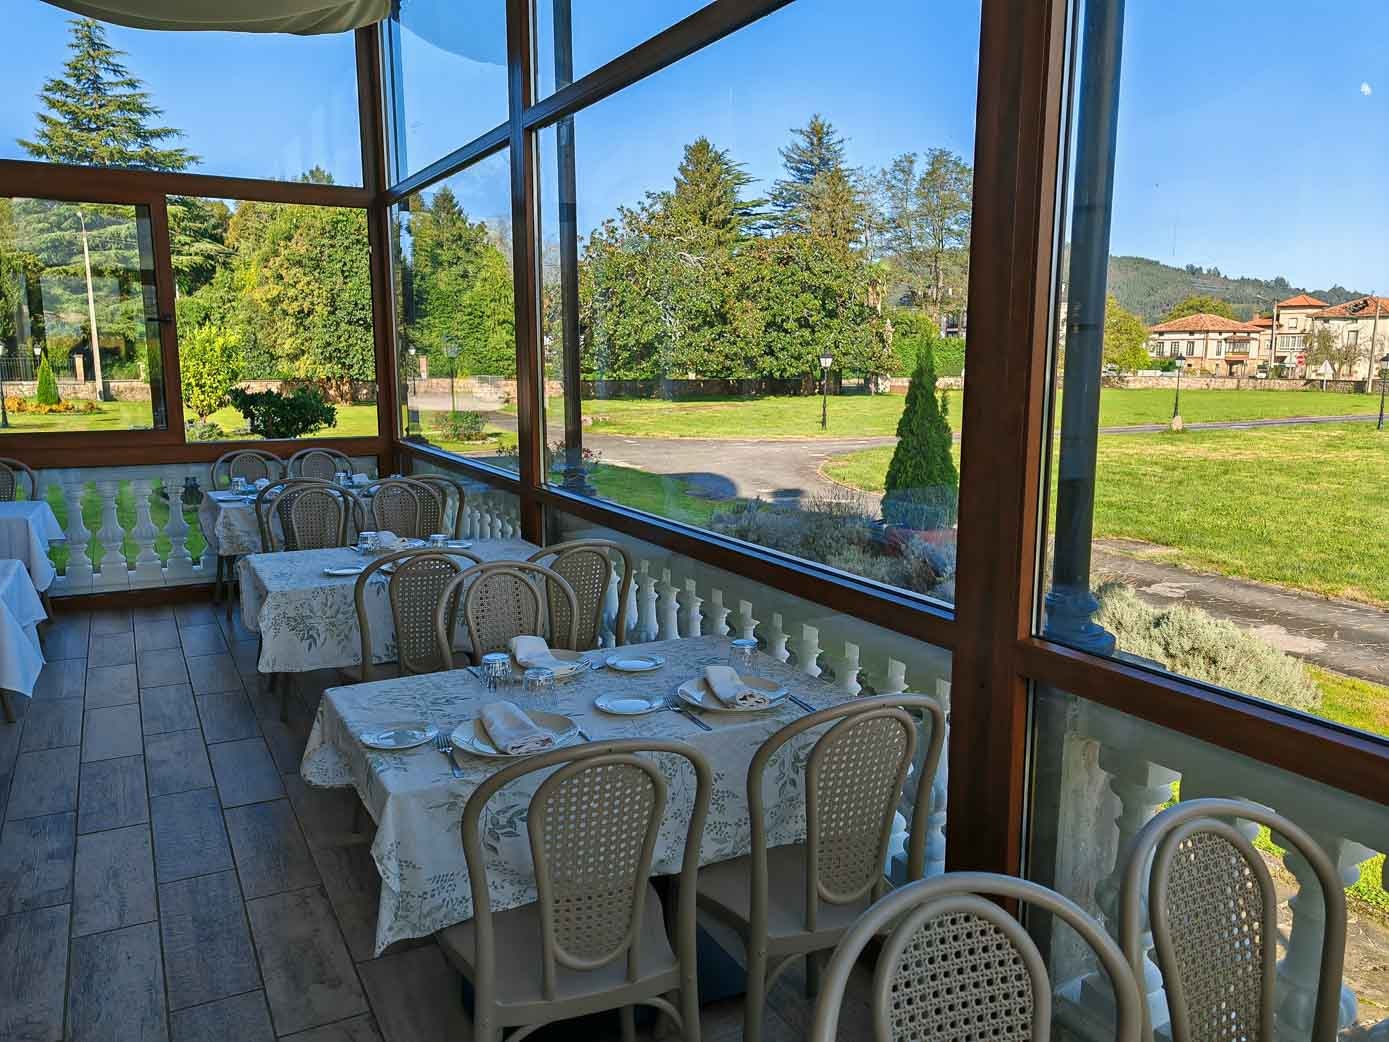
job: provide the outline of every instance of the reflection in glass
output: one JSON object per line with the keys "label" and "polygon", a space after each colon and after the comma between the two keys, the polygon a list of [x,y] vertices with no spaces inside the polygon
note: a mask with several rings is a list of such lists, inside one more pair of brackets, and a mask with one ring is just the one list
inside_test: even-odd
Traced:
{"label": "reflection in glass", "polygon": [[543,98],[592,71],[707,5],[708,0],[553,0],[536,0],[536,70],[538,86],[537,98]]}
{"label": "reflection in glass", "polygon": [[162,386],[162,355],[149,210],[143,206],[0,197],[0,430],[6,433],[40,433],[161,428],[167,425]]}

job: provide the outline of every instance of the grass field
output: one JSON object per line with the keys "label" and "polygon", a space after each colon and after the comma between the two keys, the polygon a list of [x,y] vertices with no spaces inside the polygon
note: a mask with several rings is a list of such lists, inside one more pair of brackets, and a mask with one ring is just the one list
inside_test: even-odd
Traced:
{"label": "grass field", "polygon": [[[905,401],[904,395],[852,395],[831,397],[828,402],[828,429],[820,429],[821,401],[816,397],[787,397],[707,399],[680,402],[657,399],[587,400],[582,404],[593,433],[640,437],[703,438],[830,438],[893,436]],[[1182,418],[1188,423],[1322,415],[1370,414],[1378,410],[1378,396],[1312,391],[1307,392],[1199,390],[1182,393]],[[1101,401],[1101,425],[1165,424],[1172,416],[1173,392],[1165,389],[1103,390]],[[957,433],[961,425],[961,393],[947,392],[950,424]],[[550,416],[562,415],[563,403],[553,399],[549,404]]]}
{"label": "grass field", "polygon": [[[1107,436],[1100,438],[1096,482],[1095,536],[1139,539],[1172,549],[1161,558],[1177,566],[1246,578],[1389,607],[1389,499],[1380,491],[1389,486],[1389,435],[1377,433],[1371,425],[1333,424],[1264,429]],[[883,446],[830,460],[824,472],[835,480],[869,491],[881,491],[892,448]]]}

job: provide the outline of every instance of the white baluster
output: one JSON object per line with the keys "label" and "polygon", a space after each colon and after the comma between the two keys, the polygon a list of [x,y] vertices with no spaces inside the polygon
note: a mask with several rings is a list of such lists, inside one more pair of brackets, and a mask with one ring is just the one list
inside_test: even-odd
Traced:
{"label": "white baluster", "polygon": [[604,591],[599,628],[599,646],[610,647],[616,646],[616,626],[619,607],[619,596],[620,576],[615,568],[610,575]]}
{"label": "white baluster", "polygon": [[86,485],[78,477],[64,483],[63,489],[67,510],[67,540],[69,556],[66,568],[66,586],[69,592],[79,592],[91,588],[94,582],[93,569],[89,551],[89,544],[92,534],[85,524],[82,509],[82,500]]}
{"label": "white baluster", "polygon": [[671,580],[671,571],[663,568],[661,580],[657,588],[658,598],[659,640],[675,639],[679,637],[679,621],[678,617],[679,607],[676,590]]}
{"label": "white baluster", "polygon": [[169,500],[169,515],[165,530],[171,544],[165,573],[168,581],[174,582],[194,576],[196,563],[187,547],[187,542],[190,526],[185,518],[181,499],[180,476],[176,470],[166,471],[163,481]]}
{"label": "white baluster", "polygon": [[722,590],[716,588],[711,591],[710,606],[707,613],[710,622],[709,631],[713,634],[719,636],[728,636],[730,629],[727,620],[731,613],[724,603]]}
{"label": "white baluster", "polygon": [[756,639],[756,628],[760,622],[754,618],[751,602],[746,600],[740,600],[738,614],[735,621],[735,628],[740,638],[747,639]]}
{"label": "white baluster", "polygon": [[818,628],[802,623],[802,637],[795,647],[797,662],[803,672],[812,677],[821,676],[822,670],[818,663],[818,657],[820,652]]}
{"label": "white baluster", "polygon": [[479,509],[475,506],[468,506],[465,510],[465,527],[464,532],[465,538],[471,539],[475,539],[479,538]]}
{"label": "white baluster", "polygon": [[[949,730],[951,683],[943,679],[937,679],[935,698],[941,705],[947,719],[942,752],[936,775],[932,782],[930,792],[930,806],[926,824],[927,832],[924,875],[928,877],[942,873],[945,867],[947,806],[949,767]],[[924,749],[917,767],[919,771],[924,765]],[[901,665],[889,660],[889,677],[893,674],[892,665]],[[905,667],[903,667],[903,680],[905,684]]]}
{"label": "white baluster", "polygon": [[102,501],[102,525],[97,536],[103,547],[102,563],[95,585],[99,588],[124,588],[129,586],[130,580],[129,570],[123,553],[124,531],[119,522],[117,513],[118,481],[106,480],[97,482],[97,489]]}
{"label": "white baluster", "polygon": [[648,561],[643,560],[640,565],[640,569],[636,585],[638,590],[637,642],[646,642],[658,639],[659,629],[657,618],[657,596],[654,577],[650,573],[650,566]]}
{"label": "white baluster", "polygon": [[[138,548],[134,569],[130,577],[131,585],[146,586],[163,584],[163,576],[161,561],[155,549],[155,541],[159,531],[152,520],[152,500],[155,494],[153,479],[147,478],[137,478],[132,481],[132,491],[136,508],[137,520],[131,534]],[[181,504],[178,492],[174,490],[170,495],[170,513],[181,512]]]}
{"label": "white baluster", "polygon": [[683,617],[682,635],[688,638],[701,636],[703,623],[701,608],[703,600],[697,593],[696,581],[692,579],[685,579],[685,595],[683,609],[681,613]]}
{"label": "white baluster", "polygon": [[782,614],[775,611],[772,618],[772,623],[766,635],[766,650],[769,655],[781,662],[788,662],[790,655],[787,646],[789,635],[784,629]]}
{"label": "white baluster", "polygon": [[860,669],[860,646],[847,640],[844,644],[844,655],[837,660],[835,667],[835,684],[839,691],[850,697],[856,696],[862,689],[862,685],[858,681],[858,676]]}
{"label": "white baluster", "polygon": [[[898,694],[907,690],[905,663],[889,657],[885,677],[881,683],[877,685],[878,693],[882,695]],[[948,692],[948,682],[938,680],[938,691],[940,683],[944,683]]]}
{"label": "white baluster", "polygon": [[481,519],[481,537],[486,540],[494,539],[494,519],[490,504],[484,504]]}
{"label": "white baluster", "polygon": [[638,616],[638,584],[634,575],[633,582],[628,585],[625,624],[626,632],[621,635],[621,642],[626,643],[641,638],[633,637],[637,630]]}

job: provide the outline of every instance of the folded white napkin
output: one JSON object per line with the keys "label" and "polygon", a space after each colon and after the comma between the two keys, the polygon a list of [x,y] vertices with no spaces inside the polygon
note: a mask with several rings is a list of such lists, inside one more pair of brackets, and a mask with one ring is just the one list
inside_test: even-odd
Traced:
{"label": "folded white napkin", "polygon": [[370,479],[367,474],[357,473],[352,475],[351,480],[353,485],[361,486],[367,484]]}
{"label": "folded white napkin", "polygon": [[382,530],[377,532],[377,541],[381,549],[386,550],[395,549],[403,540],[390,530]]}
{"label": "folded white napkin", "polygon": [[704,668],[704,677],[706,684],[716,697],[725,705],[741,708],[760,708],[770,704],[770,700],[763,694],[748,687],[732,667],[721,665],[711,665]]}
{"label": "folded white napkin", "polygon": [[263,477],[255,480],[253,484],[256,489],[263,489],[269,485],[270,483],[269,479]]}
{"label": "folded white napkin", "polygon": [[524,669],[531,668],[548,668],[558,672],[566,672],[574,669],[574,663],[561,660],[554,655],[543,638],[529,635],[521,635],[511,639],[509,647],[516,663]]}
{"label": "folded white napkin", "polygon": [[479,712],[483,727],[492,744],[496,749],[509,755],[525,755],[544,751],[555,746],[556,740],[553,733],[540,727],[521,709],[511,701],[496,701],[484,705]]}

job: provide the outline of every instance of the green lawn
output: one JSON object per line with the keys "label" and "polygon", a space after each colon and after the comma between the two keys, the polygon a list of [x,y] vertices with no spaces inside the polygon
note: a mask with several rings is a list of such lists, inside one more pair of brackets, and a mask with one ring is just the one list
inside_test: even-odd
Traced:
{"label": "green lawn", "polygon": [[1308,671],[1320,689],[1323,697],[1322,713],[1327,717],[1340,723],[1376,734],[1389,735],[1389,688],[1356,678],[1346,676],[1309,664]]}
{"label": "green lawn", "polygon": [[[374,437],[377,433],[377,406],[373,404],[344,405],[335,405],[337,421],[334,426],[306,436],[310,438],[331,438]],[[230,405],[210,415],[209,420],[220,426],[230,439],[239,440],[256,438],[257,437],[243,432],[246,424],[244,417]]]}
{"label": "green lawn", "polygon": [[[592,433],[642,437],[769,438],[869,437],[894,435],[905,399],[903,395],[852,395],[829,398],[827,430],[820,429],[821,402],[818,397],[729,398],[670,401],[659,399],[584,400],[584,415],[592,420]],[[1321,415],[1369,414],[1378,411],[1378,396],[1314,391],[1294,392],[1248,390],[1183,391],[1182,416],[1189,423]],[[1105,390],[1101,398],[1101,425],[1166,424],[1172,415],[1173,392],[1165,389]],[[947,392],[951,428],[959,432],[961,424],[961,392]],[[547,404],[550,416],[563,415],[562,402],[553,399]]]}
{"label": "green lawn", "polygon": [[147,429],[153,424],[149,402],[107,402],[101,404],[102,412],[91,414],[66,414],[54,413],[45,415],[9,412],[8,417],[10,427],[6,430],[0,430],[0,437],[7,433],[25,434],[82,431],[95,431]]}
{"label": "green lawn", "polygon": [[[1161,559],[1186,568],[1242,577],[1389,607],[1389,498],[1378,491],[1389,486],[1389,434],[1378,434],[1371,425],[1336,424],[1319,426],[1108,436],[1099,439],[1094,536],[1135,538],[1170,548]],[[884,446],[839,457],[826,465],[825,473],[837,481],[871,491],[881,491],[892,448]]]}

